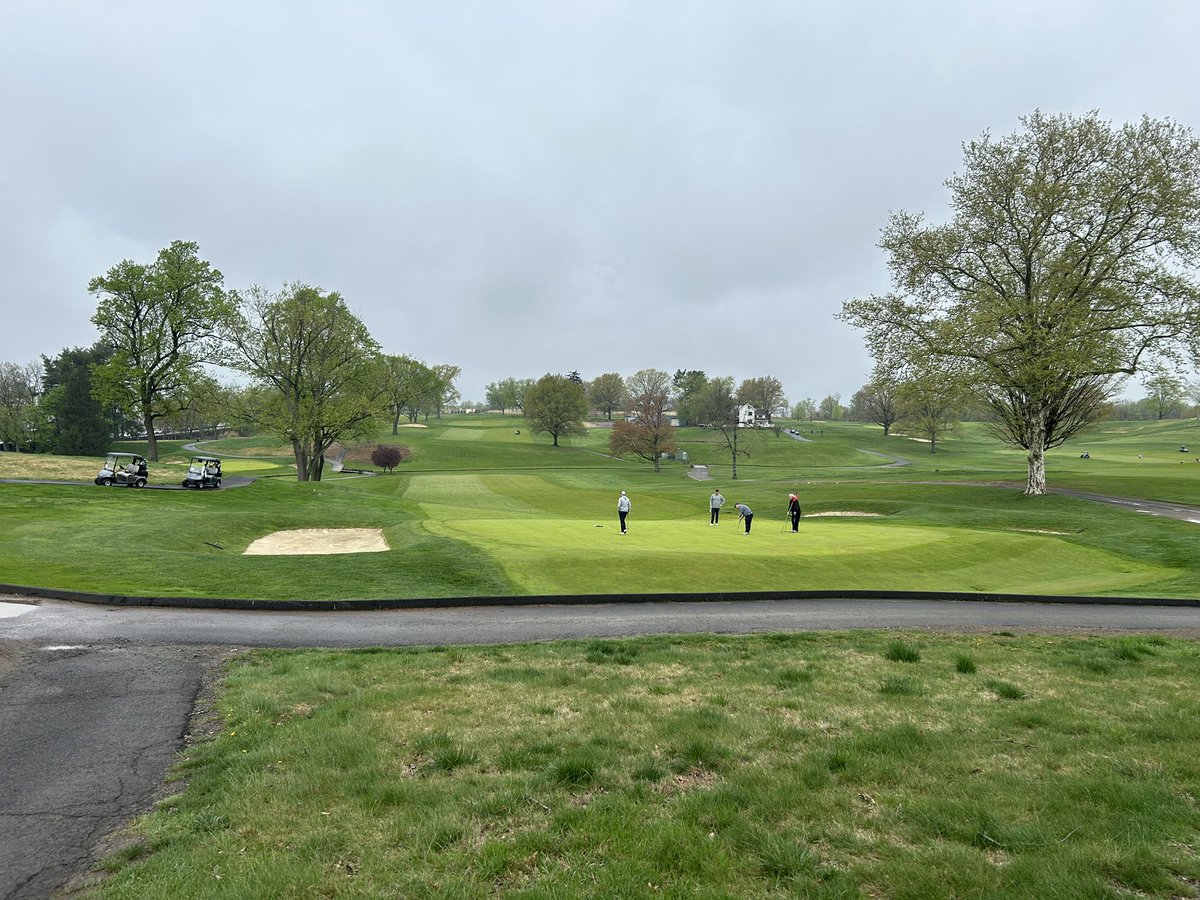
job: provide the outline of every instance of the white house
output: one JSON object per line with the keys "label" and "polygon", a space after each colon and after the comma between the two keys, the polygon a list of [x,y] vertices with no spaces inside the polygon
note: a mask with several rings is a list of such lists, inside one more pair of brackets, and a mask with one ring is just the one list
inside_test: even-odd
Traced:
{"label": "white house", "polygon": [[754,427],[757,417],[755,407],[749,404],[742,404],[738,409],[738,425],[742,427]]}

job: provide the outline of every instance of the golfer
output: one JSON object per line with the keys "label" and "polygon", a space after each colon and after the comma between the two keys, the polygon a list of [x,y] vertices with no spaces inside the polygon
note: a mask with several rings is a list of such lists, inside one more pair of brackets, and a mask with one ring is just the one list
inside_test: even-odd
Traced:
{"label": "golfer", "polygon": [[745,524],[745,529],[744,534],[747,535],[750,533],[753,516],[753,511],[743,503],[737,502],[734,507],[739,511],[739,521],[744,520]]}
{"label": "golfer", "polygon": [[787,514],[791,521],[792,533],[798,533],[798,525],[801,515],[801,508],[796,493],[790,493]]}
{"label": "golfer", "polygon": [[710,497],[710,526],[715,526],[719,524],[719,520],[720,510],[726,500],[720,493],[719,489],[715,489],[713,494]]}
{"label": "golfer", "polygon": [[631,503],[625,491],[621,490],[617,506],[621,529],[620,534],[624,536],[627,532],[626,518],[631,508]]}

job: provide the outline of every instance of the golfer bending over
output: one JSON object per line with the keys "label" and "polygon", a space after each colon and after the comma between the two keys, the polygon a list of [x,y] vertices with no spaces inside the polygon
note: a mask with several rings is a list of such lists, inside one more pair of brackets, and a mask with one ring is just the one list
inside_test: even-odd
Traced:
{"label": "golfer bending over", "polygon": [[744,519],[745,525],[745,529],[744,534],[748,535],[750,533],[753,516],[753,511],[743,503],[737,502],[734,507],[739,511],[739,521]]}

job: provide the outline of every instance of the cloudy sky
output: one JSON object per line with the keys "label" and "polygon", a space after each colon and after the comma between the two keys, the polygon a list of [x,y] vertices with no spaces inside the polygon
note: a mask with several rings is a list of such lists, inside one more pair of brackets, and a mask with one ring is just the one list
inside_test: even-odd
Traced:
{"label": "cloudy sky", "polygon": [[790,399],[854,393],[871,369],[859,334],[833,318],[844,299],[887,289],[886,269],[875,241],[890,211],[905,209],[945,217],[944,179],[958,168],[963,140],[1015,131],[1026,112],[1098,112],[1109,121],[1165,116],[1200,130],[1200,5],[1192,1],[817,2],[573,0],[558,2],[157,2],[0,0],[0,360],[27,362],[96,340],[87,281],[125,258],[146,262],[174,239],[194,240],[232,288],[302,281],[340,292],[387,351],[461,366],[464,398],[481,400],[488,381],[577,370],[587,379],[608,371],[693,368],[715,375],[779,377]]}

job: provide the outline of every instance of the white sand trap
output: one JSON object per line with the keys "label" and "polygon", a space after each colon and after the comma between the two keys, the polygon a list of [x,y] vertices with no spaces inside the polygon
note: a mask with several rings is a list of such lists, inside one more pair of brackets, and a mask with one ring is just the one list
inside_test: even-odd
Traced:
{"label": "white sand trap", "polygon": [[390,549],[380,529],[368,528],[342,528],[338,529],[302,529],[278,531],[256,540],[248,546],[243,555],[319,555],[382,552]]}
{"label": "white sand trap", "polygon": [[427,428],[428,426],[423,423],[403,423],[398,426],[404,428]]}
{"label": "white sand trap", "polygon": [[826,511],[806,514],[804,518],[827,517],[882,517],[882,514],[872,512],[852,511]]}
{"label": "white sand trap", "polygon": [[1070,532],[1042,529],[1026,528],[1017,528],[1011,529],[1018,532],[1039,534],[1058,535],[1068,535],[1072,533]]}

